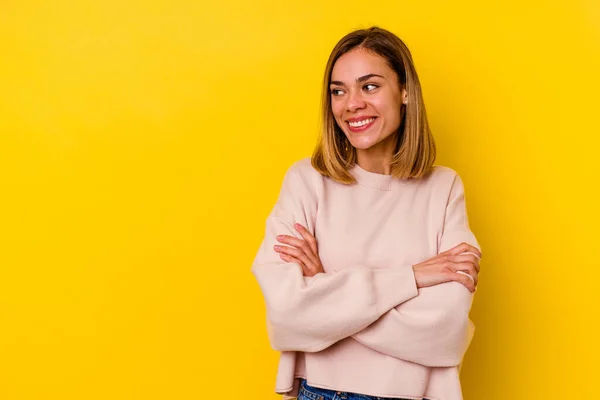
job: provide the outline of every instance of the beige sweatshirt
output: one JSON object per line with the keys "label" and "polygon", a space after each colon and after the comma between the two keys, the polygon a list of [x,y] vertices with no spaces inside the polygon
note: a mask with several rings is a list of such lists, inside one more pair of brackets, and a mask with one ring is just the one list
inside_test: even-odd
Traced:
{"label": "beige sweatshirt", "polygon": [[[417,290],[412,266],[465,241],[480,248],[468,225],[463,184],[456,171],[437,165],[428,176],[419,180],[403,180],[367,171],[356,165],[350,170],[359,183],[352,185],[343,185],[323,176],[312,168],[308,157],[293,164],[286,172],[278,199],[267,220],[265,236],[251,268],[266,301],[268,335],[273,348],[281,352],[275,391],[292,397],[297,394],[299,377],[305,378],[311,386],[375,396],[415,399],[462,400],[459,366],[472,338],[474,327],[468,316],[473,296],[461,283],[451,282]],[[293,223],[301,223],[317,238],[319,253],[325,272],[312,277],[304,277],[298,264],[284,262],[274,250],[278,235],[286,234],[301,238]]]}

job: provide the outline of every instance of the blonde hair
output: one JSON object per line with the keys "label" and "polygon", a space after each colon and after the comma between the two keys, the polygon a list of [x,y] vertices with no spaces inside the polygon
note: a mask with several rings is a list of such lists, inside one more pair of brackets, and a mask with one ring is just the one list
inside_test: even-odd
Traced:
{"label": "blonde hair", "polygon": [[330,87],[332,70],[339,57],[356,48],[361,48],[384,58],[397,75],[400,89],[406,88],[408,104],[400,106],[406,109],[398,131],[396,147],[390,163],[392,176],[403,179],[417,179],[426,175],[433,165],[436,155],[435,143],[428,124],[420,83],[413,63],[411,54],[404,42],[391,32],[375,26],[367,29],[356,30],[343,37],[336,45],[330,55],[325,71],[322,95],[322,127],[320,137],[311,159],[312,166],[323,175],[343,184],[352,184],[357,181],[348,171],[357,161],[356,151],[336,122],[332,113]]}

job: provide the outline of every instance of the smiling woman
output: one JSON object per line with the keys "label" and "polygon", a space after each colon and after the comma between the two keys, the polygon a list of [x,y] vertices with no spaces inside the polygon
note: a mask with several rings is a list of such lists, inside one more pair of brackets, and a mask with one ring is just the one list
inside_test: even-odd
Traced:
{"label": "smiling woman", "polygon": [[276,392],[301,400],[416,399],[462,400],[458,370],[474,332],[469,313],[479,273],[480,247],[469,227],[462,179],[451,168],[434,165],[435,145],[428,127],[420,86],[410,53],[402,41],[389,31],[375,27],[353,32],[340,40],[330,56],[325,73],[323,93],[323,131],[313,156],[294,163],[286,173],[278,199],[267,220],[266,234],[252,267],[266,301],[269,339],[273,348],[281,352]]}
{"label": "smiling woman", "polygon": [[352,33],[340,40],[333,50],[326,66],[322,99],[322,136],[313,156],[313,165],[320,173],[342,183],[354,183],[355,179],[348,172],[348,167],[355,164],[365,165],[367,169],[401,178],[422,178],[430,169],[436,157],[435,143],[428,124],[420,83],[409,49],[397,36],[385,30],[375,27],[368,30],[360,30]]}
{"label": "smiling woman", "polygon": [[[332,71],[331,90],[332,113],[338,126],[343,130],[352,147],[359,150],[358,155],[368,152],[375,158],[385,156],[386,149],[394,146],[397,140],[396,136],[402,119],[404,115],[404,104],[406,104],[406,90],[401,88],[397,75],[383,58],[362,48],[357,48],[339,57]],[[362,76],[363,71],[377,71]]]}

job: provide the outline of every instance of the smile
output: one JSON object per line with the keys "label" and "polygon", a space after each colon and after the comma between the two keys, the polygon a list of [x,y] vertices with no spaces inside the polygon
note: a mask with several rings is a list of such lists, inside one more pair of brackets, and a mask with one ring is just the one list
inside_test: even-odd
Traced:
{"label": "smile", "polygon": [[351,132],[359,132],[367,130],[373,124],[376,119],[376,117],[371,117],[369,118],[362,119],[360,120],[346,121],[347,124]]}
{"label": "smile", "polygon": [[352,122],[348,121],[348,124],[352,127],[360,127],[368,124],[374,121],[376,119],[374,118],[369,118],[362,120],[358,121],[354,121]]}

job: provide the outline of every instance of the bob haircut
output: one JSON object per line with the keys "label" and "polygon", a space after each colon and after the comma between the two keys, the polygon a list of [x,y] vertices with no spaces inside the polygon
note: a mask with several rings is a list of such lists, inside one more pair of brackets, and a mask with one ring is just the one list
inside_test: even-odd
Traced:
{"label": "bob haircut", "polygon": [[400,90],[407,89],[407,104],[401,106],[400,113],[404,112],[398,131],[395,150],[390,163],[392,176],[402,179],[418,179],[427,175],[433,165],[436,155],[435,143],[428,124],[420,83],[412,59],[410,51],[402,40],[387,30],[375,26],[370,28],[357,30],[346,35],[338,42],[329,56],[324,77],[322,95],[322,124],[320,137],[311,158],[311,165],[323,175],[343,184],[353,184],[357,181],[348,171],[356,164],[357,158],[356,151],[334,119],[331,104],[330,84],[333,67],[340,56],[354,49],[361,48],[384,58],[397,75]]}

